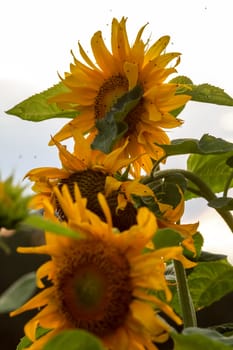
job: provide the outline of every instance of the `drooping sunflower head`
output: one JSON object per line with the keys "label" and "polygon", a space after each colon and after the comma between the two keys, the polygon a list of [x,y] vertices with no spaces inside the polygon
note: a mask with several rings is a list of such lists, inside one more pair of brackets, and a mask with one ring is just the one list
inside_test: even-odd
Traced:
{"label": "drooping sunflower head", "polygon": [[[168,304],[155,297],[152,291],[163,291],[168,301],[172,298],[164,274],[166,261],[172,259],[179,259],[181,252],[181,247],[172,247],[148,251],[144,249],[157,230],[156,217],[146,208],[142,208],[138,211],[136,224],[128,230],[119,233],[113,229],[111,213],[103,195],[99,194],[99,201],[106,218],[105,223],[96,215],[86,208],[86,200],[82,198],[77,186],[75,186],[75,202],[72,198],[66,185],[61,192],[57,188],[55,191],[59,201],[67,217],[67,224],[62,223],[77,233],[77,239],[63,236],[56,236],[50,232],[46,234],[46,245],[32,248],[22,248],[18,250],[27,253],[49,254],[52,258],[39,268],[37,272],[37,282],[42,291],[23,306],[10,314],[13,316],[30,309],[37,308],[42,308],[25,326],[25,333],[33,342],[29,350],[41,349],[43,344],[56,334],[66,329],[74,329],[81,328],[93,333],[102,340],[107,349],[140,348],[157,349],[153,342],[164,342],[168,337],[169,325],[157,315],[160,309],[177,323],[181,322]],[[57,222],[57,218],[53,214],[53,209],[50,202],[46,202],[45,209],[47,218]],[[52,330],[37,340],[35,336],[37,325]],[[50,280],[50,286],[45,288],[44,283],[45,276]]]}
{"label": "drooping sunflower head", "polygon": [[137,180],[122,181],[115,178],[115,174],[121,175],[121,169],[130,166],[131,160],[124,157],[124,151],[127,146],[128,141],[122,146],[111,152],[106,154],[98,150],[92,150],[91,145],[93,135],[86,138],[77,130],[73,130],[74,144],[74,149],[73,153],[69,152],[67,148],[55,140],[55,143],[58,149],[62,167],[61,169],[55,168],[37,168],[30,171],[26,175],[30,180],[35,182],[33,189],[37,194],[32,201],[32,206],[37,209],[43,208],[43,202],[45,198],[49,198],[54,207],[54,210],[61,220],[66,220],[66,216],[54,192],[54,187],[57,186],[61,190],[63,185],[67,185],[71,195],[74,200],[74,190],[75,184],[78,184],[83,197],[87,198],[87,207],[98,215],[104,220],[104,214],[98,202],[97,195],[100,192],[105,194],[113,217],[114,226],[122,230],[126,229],[136,223],[136,211],[131,198],[132,194],[140,195],[144,196],[153,194],[149,187],[142,184]]}
{"label": "drooping sunflower head", "polygon": [[149,47],[149,39],[144,43],[142,36],[145,26],[139,30],[134,42],[130,45],[126,29],[126,18],[123,17],[120,21],[114,18],[112,22],[111,41],[111,51],[106,48],[101,31],[96,32],[91,39],[91,46],[95,62],[87,55],[79,42],[79,50],[83,63],[74,57],[74,62],[70,67],[70,72],[66,74],[62,82],[70,91],[56,96],[49,100],[57,103],[64,108],[75,108],[79,115],[66,125],[56,134],[55,139],[59,141],[71,137],[73,127],[84,133],[93,131],[98,120],[103,119],[119,99],[137,85],[142,91],[141,97],[134,108],[130,109],[123,121],[128,125],[121,139],[116,145],[122,144],[125,138],[129,138],[129,143],[124,151],[133,158],[139,154],[144,155],[134,161],[136,174],[140,172],[140,167],[149,172],[152,165],[150,157],[158,160],[163,154],[163,150],[154,144],[169,144],[169,138],[163,129],[178,127],[182,122],[173,116],[171,112],[186,104],[190,97],[185,95],[176,95],[177,85],[165,82],[169,75],[176,72],[175,66],[179,63],[180,52],[166,53],[165,50],[170,40],[169,36],[162,37]]}

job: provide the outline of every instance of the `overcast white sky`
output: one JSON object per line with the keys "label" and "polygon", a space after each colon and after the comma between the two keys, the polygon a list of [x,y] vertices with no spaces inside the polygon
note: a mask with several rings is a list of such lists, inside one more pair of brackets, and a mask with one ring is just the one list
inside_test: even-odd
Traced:
{"label": "overcast white sky", "polygon": [[[58,82],[57,70],[61,74],[68,69],[71,61],[70,49],[78,55],[77,44],[79,40],[86,50],[90,50],[90,39],[95,31],[102,30],[108,44],[110,41],[110,29],[112,18],[128,17],[127,25],[129,36],[133,40],[140,27],[149,22],[144,35],[145,40],[151,35],[151,43],[164,34],[170,35],[172,39],[166,51],[178,51],[182,53],[181,64],[177,67],[178,74],[189,76],[195,84],[206,82],[224,88],[226,92],[233,96],[232,78],[233,74],[232,26],[233,0],[197,0],[193,1],[181,0],[165,0],[161,1],[151,0],[138,1],[112,0],[86,1],[68,0],[2,0],[0,4],[0,41],[1,45],[0,56],[0,169],[3,179],[14,171],[16,179],[20,181],[29,169],[41,166],[60,166],[55,148],[46,146],[51,136],[68,120],[53,120],[37,123],[23,121],[16,117],[6,115],[4,112],[24,99],[49,87]],[[206,132],[233,142],[233,108],[191,102],[180,116],[185,122],[181,128],[170,131],[170,138],[187,137],[199,138]],[[205,247],[213,251],[233,253],[233,242],[232,235],[225,225],[212,210],[207,208],[203,201],[190,201],[187,205],[186,220],[200,220],[200,227],[205,239]],[[179,162],[177,158],[168,162],[167,166],[177,166]],[[184,166],[182,159],[179,166]]]}

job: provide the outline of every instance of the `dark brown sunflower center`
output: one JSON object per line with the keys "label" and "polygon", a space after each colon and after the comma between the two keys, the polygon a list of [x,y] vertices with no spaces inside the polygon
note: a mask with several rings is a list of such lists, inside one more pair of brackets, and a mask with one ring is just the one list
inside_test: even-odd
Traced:
{"label": "dark brown sunflower center", "polygon": [[[103,220],[105,220],[105,217],[97,198],[97,194],[100,192],[104,194],[105,190],[105,185],[106,175],[101,172],[89,169],[87,170],[81,171],[74,173],[68,178],[62,179],[59,185],[59,189],[66,183],[73,199],[75,201],[74,192],[74,184],[77,183],[79,187],[82,196],[87,198],[87,208],[94,212],[96,214]],[[118,191],[114,191],[106,198],[112,215],[113,226],[118,228],[121,231],[126,230],[134,224],[136,224],[136,210],[132,203],[128,202],[124,210],[118,210],[116,213],[116,209],[118,205],[117,196],[118,198]],[[56,213],[61,220],[67,220],[67,219],[58,201],[56,199]]]}
{"label": "dark brown sunflower center", "polygon": [[[126,77],[119,75],[115,75],[117,76],[113,76],[104,82],[104,83],[100,88],[95,100],[95,104],[94,108],[95,112],[95,118],[99,119],[103,118],[106,114],[117,101],[120,97],[128,91],[128,81]],[[124,120],[128,125],[128,131],[124,136],[126,137],[136,132],[137,132],[137,127],[138,123],[143,117],[146,112],[144,105],[143,97],[138,104],[134,109],[130,111]]]}
{"label": "dark brown sunflower center", "polygon": [[56,292],[57,300],[65,317],[72,327],[77,328],[81,328],[100,336],[106,336],[115,330],[123,324],[128,313],[130,304],[132,301],[132,285],[130,275],[130,267],[127,258],[117,249],[107,242],[96,239],[89,239],[79,241],[74,245],[65,250],[63,256],[59,258],[56,265],[57,269],[54,284]]}
{"label": "dark brown sunflower center", "polygon": [[127,124],[128,125],[128,129],[125,135],[124,136],[126,137],[131,135],[135,133],[135,131],[137,135],[137,129],[141,129],[138,126],[139,122],[144,119],[143,116],[146,112],[143,100],[142,98],[134,109],[133,109],[129,112],[124,120]]}
{"label": "dark brown sunflower center", "polygon": [[117,101],[122,95],[128,91],[128,81],[126,77],[120,75],[116,75],[106,80],[100,88],[95,100],[95,115],[96,119],[100,119],[104,117],[105,115]]}

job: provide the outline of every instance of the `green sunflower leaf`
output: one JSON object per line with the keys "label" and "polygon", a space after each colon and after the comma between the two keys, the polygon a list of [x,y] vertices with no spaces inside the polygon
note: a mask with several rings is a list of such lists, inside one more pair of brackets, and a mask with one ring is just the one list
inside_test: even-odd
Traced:
{"label": "green sunflower leaf", "polygon": [[202,155],[215,154],[221,154],[227,152],[233,151],[233,143],[226,141],[221,138],[217,138],[213,136],[208,134],[204,134],[200,140],[191,138],[177,139],[171,141],[171,144],[167,145],[163,145],[159,144],[157,145],[165,151],[167,156],[181,155],[186,154],[198,154]]}
{"label": "green sunflower leaf", "polygon": [[171,336],[174,341],[174,346],[175,344],[174,350],[194,350],[198,349],[203,350],[225,350],[232,349],[233,341],[233,336],[225,337],[221,334],[216,331],[211,329],[194,327],[185,328],[181,335],[172,331]]}
{"label": "green sunflower leaf", "polygon": [[67,87],[62,83],[58,83],[52,87],[40,93],[34,95],[21,102],[6,112],[7,114],[12,115],[18,116],[22,119],[31,121],[38,122],[48,119],[55,118],[73,118],[77,116],[78,112],[73,110],[63,110],[58,107],[56,103],[49,103],[48,100],[50,98],[61,93],[64,93],[69,91]]}
{"label": "green sunflower leaf", "polygon": [[[223,192],[227,183],[227,188],[233,187],[232,169],[227,164],[228,159],[233,156],[233,151],[229,152],[223,152],[225,153],[214,155],[205,155],[194,154],[190,155],[187,161],[187,169],[196,175],[200,177],[203,181],[209,185],[213,192],[218,193]],[[190,192],[185,193],[185,198],[188,199],[198,196]]]}
{"label": "green sunflower leaf", "polygon": [[221,105],[229,106],[233,106],[233,98],[229,95],[222,89],[218,87],[205,83],[197,85],[193,84],[193,83],[188,77],[184,76],[178,76],[170,81],[170,83],[183,84],[183,86],[179,86],[177,89],[176,93],[179,94],[185,94],[191,96],[192,100],[194,101],[214,104]]}
{"label": "green sunflower leaf", "polygon": [[8,289],[4,291],[2,295],[0,295],[0,313],[6,313],[18,308],[32,296],[36,290],[36,276],[35,272],[31,272],[24,275],[14,282]]}
{"label": "green sunflower leaf", "polygon": [[63,331],[54,337],[50,340],[48,342],[43,348],[43,350],[65,350],[63,349],[70,350],[104,350],[104,348],[102,344],[98,338],[91,334],[83,330],[66,330],[68,331]]}
{"label": "green sunflower leaf", "polygon": [[44,217],[37,215],[32,215],[25,219],[23,223],[34,228],[40,229],[42,230],[51,232],[58,235],[65,236],[75,239],[79,239],[83,237],[81,233],[74,231],[68,227],[65,226],[61,223],[57,222],[57,223],[50,220],[44,218]]}
{"label": "green sunflower leaf", "polygon": [[116,103],[112,107],[105,117],[101,119],[96,121],[96,128],[98,129],[98,133],[94,140],[92,144],[92,149],[98,149],[105,153],[110,153],[115,143],[127,132],[128,128],[128,124],[124,121],[129,112],[137,105],[143,93],[141,86],[137,86],[131,90],[118,99]]}
{"label": "green sunflower leaf", "polygon": [[191,90],[186,90],[186,94],[191,96],[193,101],[209,103],[213,104],[229,106],[233,106],[233,98],[229,95],[222,89],[206,83],[198,85],[193,85]]}
{"label": "green sunflower leaf", "polygon": [[[224,257],[224,259],[212,261],[207,261],[203,262],[199,261],[197,265],[192,270],[188,275],[188,283],[191,296],[194,304],[195,310],[198,310],[208,306],[215,302],[219,300],[227,294],[233,291],[233,266]],[[171,304],[176,312],[180,313],[180,310],[178,297],[175,287],[173,293],[173,298]]]}

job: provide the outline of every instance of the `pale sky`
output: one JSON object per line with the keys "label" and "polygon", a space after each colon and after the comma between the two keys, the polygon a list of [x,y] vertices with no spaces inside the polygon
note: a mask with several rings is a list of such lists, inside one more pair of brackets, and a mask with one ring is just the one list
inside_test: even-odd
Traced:
{"label": "pale sky", "polygon": [[[59,81],[57,71],[62,75],[64,71],[68,71],[72,58],[70,52],[71,48],[78,57],[77,44],[79,40],[86,51],[90,51],[90,38],[98,30],[102,30],[106,43],[110,45],[110,32],[112,18],[128,17],[127,24],[129,38],[133,41],[137,32],[144,24],[148,23],[143,38],[151,37],[151,43],[163,35],[170,35],[171,41],[167,48],[168,52],[177,51],[182,53],[181,62],[177,68],[178,74],[190,77],[194,83],[208,83],[221,87],[233,97],[232,79],[233,75],[232,24],[233,0],[197,0],[193,1],[181,0],[146,0],[142,1],[110,0],[89,1],[65,0],[2,0],[0,4],[0,37],[1,41],[0,68],[0,171],[3,179],[14,171],[17,180],[21,181],[26,172],[32,168],[43,166],[60,166],[56,149],[47,145],[50,138],[67,120],[52,120],[39,123],[27,122],[13,116],[8,116],[4,112],[32,94],[41,92]],[[206,132],[233,142],[233,108],[191,102],[180,116],[184,121],[184,126],[169,131],[170,138],[189,137],[199,138]],[[188,202],[185,219],[189,221],[200,220],[200,230],[205,238],[205,248],[222,253],[226,252],[232,255],[233,247],[232,235],[217,214],[207,207],[204,201],[193,200]],[[171,159],[166,166],[185,167],[183,157]]]}

